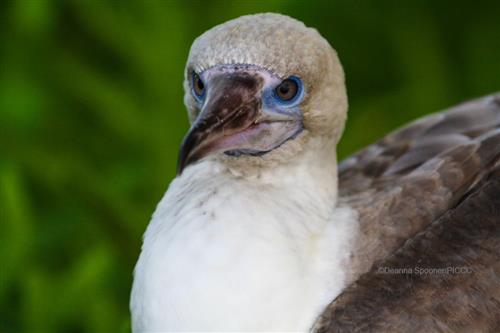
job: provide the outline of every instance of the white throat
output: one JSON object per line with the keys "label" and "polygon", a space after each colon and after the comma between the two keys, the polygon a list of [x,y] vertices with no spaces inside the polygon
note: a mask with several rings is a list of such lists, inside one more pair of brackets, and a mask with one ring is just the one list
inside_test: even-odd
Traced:
{"label": "white throat", "polygon": [[304,151],[293,163],[254,173],[238,172],[217,161],[207,159],[186,169],[182,175],[174,180],[160,203],[146,232],[142,252],[136,267],[131,306],[134,331],[307,331],[323,307],[337,295],[344,286],[345,276],[343,263],[349,253],[349,243],[355,231],[355,217],[350,210],[335,208],[337,189],[336,157],[334,151],[322,152],[319,143],[313,151]]}

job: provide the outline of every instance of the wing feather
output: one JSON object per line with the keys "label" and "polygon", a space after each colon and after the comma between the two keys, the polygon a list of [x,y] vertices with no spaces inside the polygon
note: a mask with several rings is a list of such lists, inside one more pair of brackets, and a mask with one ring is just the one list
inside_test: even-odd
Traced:
{"label": "wing feather", "polygon": [[[382,263],[395,264],[404,257],[408,264],[415,264],[417,260],[424,262],[432,257],[442,255],[441,259],[458,259],[467,254],[480,254],[500,261],[499,209],[500,197],[497,166],[500,156],[500,93],[472,101],[416,121],[394,132],[342,162],[339,167],[339,204],[353,207],[359,214],[360,231],[348,264],[350,287],[327,308],[315,326],[319,332],[336,331],[335,327],[351,328],[355,331],[374,330],[378,318],[393,319],[396,326],[379,326],[388,331],[406,331],[413,326],[402,327],[400,323],[413,318],[427,318],[424,326],[415,326],[445,331],[462,326],[451,324],[445,318],[447,313],[436,299],[427,297],[421,307],[412,306],[417,314],[403,312],[400,307],[382,306],[384,302],[403,305],[408,295],[423,297],[433,294],[451,298],[461,296],[475,300],[465,313],[478,316],[500,316],[499,298],[488,299],[483,291],[495,288],[500,289],[500,267],[490,265],[490,271],[476,257],[466,256],[469,265],[475,265],[475,275],[467,278],[470,287],[480,288],[480,291],[460,290],[460,284],[453,284],[455,290],[444,296],[440,294],[445,283],[425,283],[399,277],[378,275],[373,271]],[[471,223],[496,233],[496,237],[480,234],[483,246],[464,241],[460,254],[447,233],[470,231]],[[496,279],[490,278],[494,272]]]}
{"label": "wing feather", "polygon": [[500,332],[500,162],[494,171],[479,184],[474,191],[458,205],[407,242],[399,249],[375,266],[345,290],[326,310],[315,325],[315,332]]}

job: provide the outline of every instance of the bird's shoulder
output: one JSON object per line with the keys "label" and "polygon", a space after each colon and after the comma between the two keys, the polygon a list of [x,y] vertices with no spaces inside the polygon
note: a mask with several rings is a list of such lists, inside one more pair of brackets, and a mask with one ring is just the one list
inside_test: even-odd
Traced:
{"label": "bird's shoulder", "polygon": [[405,244],[376,264],[347,288],[330,304],[317,321],[314,328],[316,332],[469,332],[497,332],[500,328],[500,201],[500,163],[497,161],[491,172],[481,179],[460,202],[423,230],[407,240]]}
{"label": "bird's shoulder", "polygon": [[480,180],[485,178],[500,155],[500,93],[471,101],[418,120],[388,135],[342,162],[339,166],[339,190],[340,202],[353,208],[358,212],[360,219],[360,236],[353,260],[353,275],[368,270],[374,261],[383,259],[406,241],[452,208],[466,196]]}
{"label": "bird's shoulder", "polygon": [[[499,327],[500,301],[498,272],[500,259],[500,200],[500,93],[462,104],[419,120],[390,134],[341,163],[339,170],[340,201],[358,211],[360,231],[351,255],[350,280],[352,284],[325,310],[316,323],[315,330],[322,332],[351,331],[427,331],[431,330],[456,331],[486,330]],[[415,271],[398,274],[380,274],[380,267],[416,269],[465,267],[471,271],[466,274],[417,275]],[[473,317],[478,320],[464,320]]]}

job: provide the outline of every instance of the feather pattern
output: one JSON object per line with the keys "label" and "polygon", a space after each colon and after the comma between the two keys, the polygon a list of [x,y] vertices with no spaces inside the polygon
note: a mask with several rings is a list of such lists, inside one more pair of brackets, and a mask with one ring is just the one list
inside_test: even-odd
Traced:
{"label": "feather pattern", "polygon": [[[375,331],[380,332],[405,331],[442,331],[446,332],[469,331],[494,331],[500,328],[500,171],[500,95],[496,94],[463,104],[444,112],[421,119],[387,136],[377,143],[359,152],[339,165],[339,201],[358,210],[360,218],[360,230],[352,256],[350,279],[355,282],[333,301],[314,325],[315,332]],[[446,274],[427,276],[420,273],[438,268],[459,267],[467,270],[468,274]],[[383,275],[384,268],[409,268],[412,272],[397,270]]]}

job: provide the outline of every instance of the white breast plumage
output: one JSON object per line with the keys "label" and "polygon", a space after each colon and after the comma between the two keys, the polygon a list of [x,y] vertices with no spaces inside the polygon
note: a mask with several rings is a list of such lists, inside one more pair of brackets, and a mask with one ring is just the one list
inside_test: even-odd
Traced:
{"label": "white breast plumage", "polygon": [[235,331],[243,329],[251,331],[284,331],[307,330],[320,311],[344,285],[343,257],[348,251],[349,240],[354,230],[354,218],[349,209],[337,209],[335,222],[330,219],[333,207],[331,197],[318,199],[317,195],[297,191],[296,183],[286,187],[276,183],[266,184],[235,176],[215,162],[205,161],[188,170],[172,183],[167,193],[158,206],[144,239],[143,250],[135,271],[135,282],[132,297],[132,312],[137,316],[134,320],[134,331]]}

